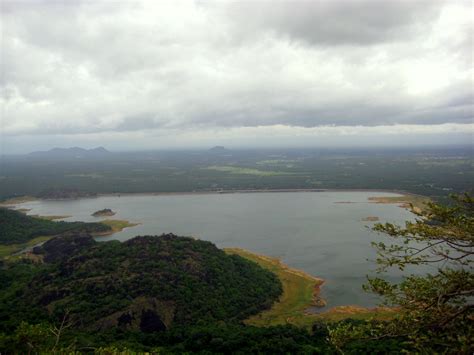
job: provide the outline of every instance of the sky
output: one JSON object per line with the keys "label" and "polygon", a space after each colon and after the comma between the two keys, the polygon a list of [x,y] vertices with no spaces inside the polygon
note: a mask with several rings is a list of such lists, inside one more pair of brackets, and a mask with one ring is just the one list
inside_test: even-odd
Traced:
{"label": "sky", "polygon": [[284,147],[391,146],[473,144],[474,131],[473,90],[473,3],[469,0],[293,0],[201,1],[183,0],[161,1],[87,1],[1,0],[0,149],[2,154],[19,153],[58,147],[80,146],[87,147],[104,146],[111,150],[170,149],[202,148],[221,144],[230,147]]}

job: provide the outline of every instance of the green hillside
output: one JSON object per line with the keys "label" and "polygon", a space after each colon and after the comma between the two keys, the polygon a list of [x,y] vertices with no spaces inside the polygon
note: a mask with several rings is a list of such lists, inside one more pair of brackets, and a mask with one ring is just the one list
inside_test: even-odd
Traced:
{"label": "green hillside", "polygon": [[148,332],[165,330],[176,325],[190,325],[202,322],[242,320],[253,314],[270,307],[282,292],[281,284],[275,275],[263,269],[256,264],[236,255],[229,255],[212,244],[213,243],[170,235],[137,237],[124,243],[116,242],[96,243],[91,236],[79,235],[54,238],[35,250],[46,262],[30,280],[24,283],[19,299],[2,299],[1,317],[5,326],[14,324],[17,320],[17,313],[11,311],[16,308],[36,310],[31,314],[38,314],[40,318],[27,321],[59,321],[66,313],[77,329],[97,330],[116,329]]}

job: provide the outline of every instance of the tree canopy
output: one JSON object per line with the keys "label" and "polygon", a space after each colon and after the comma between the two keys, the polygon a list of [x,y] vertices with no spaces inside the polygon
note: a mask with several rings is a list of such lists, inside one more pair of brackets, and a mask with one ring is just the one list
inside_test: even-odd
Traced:
{"label": "tree canopy", "polygon": [[402,340],[412,349],[424,353],[436,352],[447,353],[471,353],[474,349],[474,306],[473,302],[474,292],[473,258],[474,250],[474,199],[468,194],[459,196],[453,196],[453,204],[445,206],[429,202],[424,210],[418,211],[416,220],[407,222],[404,226],[398,226],[390,223],[378,224],[374,227],[375,231],[386,234],[393,239],[392,245],[381,242],[373,243],[378,255],[377,262],[380,274],[393,266],[405,271],[407,266],[433,265],[437,268],[435,273],[406,276],[400,284],[391,283],[380,277],[369,279],[366,289],[383,297],[385,305],[400,308],[392,322],[366,323],[362,325],[344,324],[332,330],[330,339],[339,347],[348,342],[363,339],[377,339],[390,338]]}

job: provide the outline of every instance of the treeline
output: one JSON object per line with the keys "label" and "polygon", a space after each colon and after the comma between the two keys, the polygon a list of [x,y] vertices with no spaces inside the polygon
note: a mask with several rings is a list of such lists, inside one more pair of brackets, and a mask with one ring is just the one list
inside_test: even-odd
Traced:
{"label": "treeline", "polygon": [[28,216],[18,211],[0,207],[0,244],[12,244],[23,243],[40,236],[50,236],[68,232],[84,232],[88,233],[109,231],[112,227],[99,223],[69,222],[55,222],[43,219]]}
{"label": "treeline", "polygon": [[338,326],[356,325],[366,323],[364,321],[348,320],[333,324],[317,323],[310,329],[300,328],[290,325],[266,327],[262,328],[251,326],[246,326],[237,322],[213,323],[182,327],[175,327],[164,333],[152,333],[108,331],[97,333],[65,329],[58,343],[53,331],[59,326],[46,323],[35,324],[21,323],[11,335],[0,335],[0,348],[6,353],[25,353],[34,351],[48,353],[70,353],[74,352],[104,354],[134,354],[147,352],[165,354],[181,354],[185,353],[208,354],[340,354],[342,350],[346,354],[382,354],[408,352],[412,349],[400,338],[391,339],[387,338],[359,341],[350,343],[338,350],[328,341],[329,332],[331,328]]}
{"label": "treeline", "polygon": [[[189,192],[194,191],[249,189],[377,189],[402,190],[432,197],[446,196],[451,192],[459,192],[471,190],[474,177],[472,154],[470,149],[451,149],[444,148],[436,151],[408,150],[383,151],[379,149],[360,152],[350,149],[346,151],[298,150],[264,151],[232,151],[221,154],[202,152],[143,152],[112,154],[100,159],[37,160],[26,157],[5,157],[2,162],[2,182],[0,186],[0,199],[29,195],[45,198],[73,198],[103,193]],[[253,173],[238,174],[239,169],[250,169]],[[211,166],[221,167],[223,171],[205,169]],[[230,165],[233,169],[225,171]]]}

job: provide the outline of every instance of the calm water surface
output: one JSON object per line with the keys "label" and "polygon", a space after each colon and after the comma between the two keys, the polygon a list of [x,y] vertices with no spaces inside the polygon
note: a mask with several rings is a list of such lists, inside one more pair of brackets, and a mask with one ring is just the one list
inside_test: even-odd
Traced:
{"label": "calm water surface", "polygon": [[400,223],[413,218],[412,214],[396,205],[389,205],[369,203],[368,198],[372,196],[398,196],[387,192],[309,192],[249,193],[194,195],[170,195],[166,196],[140,195],[105,196],[85,199],[61,201],[36,201],[20,204],[19,208],[30,208],[29,214],[52,215],[71,215],[66,221],[101,221],[90,214],[100,209],[110,208],[118,213],[112,219],[124,219],[141,224],[108,237],[98,238],[104,240],[116,239],[123,241],[138,235],[157,235],[170,232],[178,235],[191,236],[214,242],[218,247],[240,247],[259,253],[280,258],[287,264],[324,279],[323,296],[328,302],[328,307],[351,304],[374,306],[378,300],[362,291],[362,285],[375,268],[374,262],[375,254],[370,245],[371,241],[386,238],[368,230],[373,223],[361,220],[369,216],[377,216],[382,221]]}

